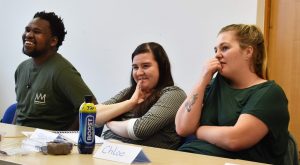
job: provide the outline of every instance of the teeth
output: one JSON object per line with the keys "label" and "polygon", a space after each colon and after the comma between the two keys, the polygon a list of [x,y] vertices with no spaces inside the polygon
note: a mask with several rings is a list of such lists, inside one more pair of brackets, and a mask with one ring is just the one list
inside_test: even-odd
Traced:
{"label": "teeth", "polygon": [[34,45],[34,43],[30,41],[25,41],[25,44],[28,45]]}

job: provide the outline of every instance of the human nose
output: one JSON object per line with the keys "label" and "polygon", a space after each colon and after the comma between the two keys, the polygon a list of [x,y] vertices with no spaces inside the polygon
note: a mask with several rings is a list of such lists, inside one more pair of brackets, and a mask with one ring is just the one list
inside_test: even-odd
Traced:
{"label": "human nose", "polygon": [[142,68],[138,68],[136,74],[139,75],[144,75],[145,72],[144,71]]}
{"label": "human nose", "polygon": [[215,55],[215,56],[218,60],[222,58],[222,55],[220,51],[216,50]]}
{"label": "human nose", "polygon": [[33,32],[31,31],[25,31],[24,34],[25,37],[28,38],[33,37]]}

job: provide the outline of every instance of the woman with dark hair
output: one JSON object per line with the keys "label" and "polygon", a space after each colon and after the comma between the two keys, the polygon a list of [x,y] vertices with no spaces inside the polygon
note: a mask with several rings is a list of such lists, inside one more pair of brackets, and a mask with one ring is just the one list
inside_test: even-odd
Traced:
{"label": "woman with dark hair", "polygon": [[96,105],[97,109],[96,125],[105,125],[110,129],[103,133],[104,139],[116,139],[124,142],[170,149],[175,149],[179,146],[181,138],[176,134],[175,127],[175,116],[178,109],[186,97],[186,95],[184,91],[178,87],[174,86],[169,59],[165,51],[162,46],[153,42],[148,43],[143,43],[136,48],[132,55],[131,86],[123,90],[115,96],[102,104]]}

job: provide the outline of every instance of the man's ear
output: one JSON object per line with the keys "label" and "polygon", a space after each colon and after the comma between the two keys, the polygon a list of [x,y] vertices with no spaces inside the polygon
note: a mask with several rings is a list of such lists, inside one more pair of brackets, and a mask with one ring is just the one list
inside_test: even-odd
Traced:
{"label": "man's ear", "polygon": [[53,36],[51,40],[51,45],[52,47],[56,47],[58,43],[58,38],[55,36]]}

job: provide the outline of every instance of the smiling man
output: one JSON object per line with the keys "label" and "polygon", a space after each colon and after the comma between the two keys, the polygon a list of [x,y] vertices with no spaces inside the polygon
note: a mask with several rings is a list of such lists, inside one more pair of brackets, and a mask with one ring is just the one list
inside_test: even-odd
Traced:
{"label": "smiling man", "polygon": [[31,58],[21,63],[18,67],[15,73],[15,88],[17,99],[17,110],[15,118],[15,124],[20,125],[53,130],[73,130],[78,128],[78,109],[83,101],[84,95],[92,95],[92,93],[82,79],[79,73],[72,64],[58,53],[57,52],[63,41],[67,33],[61,18],[52,12],[47,13],[43,11],[35,14],[33,18],[25,28],[25,31],[22,37],[23,45],[23,53]]}

